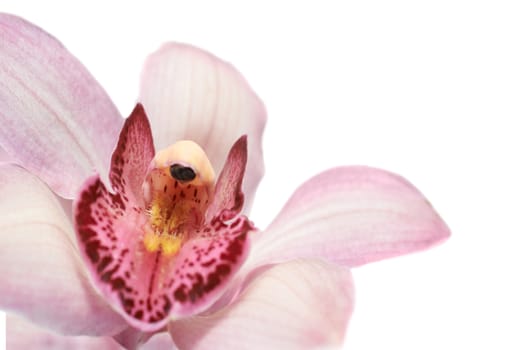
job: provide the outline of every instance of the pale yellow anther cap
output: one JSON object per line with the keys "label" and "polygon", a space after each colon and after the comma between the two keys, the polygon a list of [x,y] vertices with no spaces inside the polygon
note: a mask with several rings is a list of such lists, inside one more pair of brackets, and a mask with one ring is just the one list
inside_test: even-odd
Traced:
{"label": "pale yellow anther cap", "polygon": [[212,166],[203,149],[195,142],[188,140],[182,140],[164,149],[157,152],[152,162],[154,167],[169,170],[169,167],[174,164],[180,164],[184,166],[189,166],[196,172],[198,181],[204,184],[208,185],[213,183],[215,178],[215,174]]}

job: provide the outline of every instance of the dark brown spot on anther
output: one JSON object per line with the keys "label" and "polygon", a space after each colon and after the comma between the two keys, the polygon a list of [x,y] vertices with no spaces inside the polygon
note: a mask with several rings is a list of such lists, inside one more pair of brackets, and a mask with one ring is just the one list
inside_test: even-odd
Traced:
{"label": "dark brown spot on anther", "polygon": [[182,165],[178,164],[173,164],[170,168],[170,173],[172,177],[176,180],[183,182],[187,182],[191,181],[195,179],[196,175],[195,171],[190,167],[186,167]]}

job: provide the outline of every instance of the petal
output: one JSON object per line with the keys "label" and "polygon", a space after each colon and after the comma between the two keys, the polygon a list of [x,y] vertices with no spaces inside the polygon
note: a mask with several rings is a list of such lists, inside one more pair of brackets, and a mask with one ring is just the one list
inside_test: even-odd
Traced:
{"label": "petal", "polygon": [[0,170],[0,273],[2,279],[0,286],[0,308],[22,315],[43,326],[65,334],[78,334],[95,335],[116,333],[125,327],[125,322],[96,293],[90,285],[73,240],[73,232],[71,224],[53,193],[38,179],[23,169],[13,165],[1,165]]}
{"label": "petal", "polygon": [[142,185],[149,165],[155,153],[149,121],[141,104],[137,104],[130,116],[125,122],[120,134],[117,146],[111,158],[111,167],[110,180],[114,190],[118,192],[125,193],[136,201],[142,198]]}
{"label": "petal", "polygon": [[143,345],[140,349],[143,350],[175,350],[177,349],[172,340],[168,332],[162,332],[155,335]]}
{"label": "petal", "polygon": [[31,349],[52,350],[60,350],[81,349],[86,350],[90,349],[97,350],[118,350],[123,348],[116,343],[111,337],[68,336],[58,334],[32,324],[20,317],[8,315],[6,328],[7,342],[7,350]]}
{"label": "petal", "polygon": [[0,164],[5,163],[10,163],[12,162],[12,158],[0,147]]}
{"label": "petal", "polygon": [[244,196],[242,192],[242,183],[245,172],[247,159],[247,136],[242,136],[233,146],[230,151],[225,164],[218,178],[215,188],[215,193],[213,201],[207,211],[206,216],[211,219],[223,210],[227,210],[232,217],[238,214],[242,209],[244,201]]}
{"label": "petal", "polygon": [[37,175],[62,197],[73,198],[84,180],[96,171],[106,180],[108,174],[110,157],[123,121],[117,110],[105,92],[77,59],[73,56],[54,38],[39,28],[15,16],[0,13],[0,39],[2,43],[0,51],[0,123],[0,146],[24,167]]}
{"label": "petal", "polygon": [[148,332],[143,332],[134,328],[130,326],[123,331],[113,337],[114,340],[124,348],[129,350],[134,349],[138,349],[142,343],[146,342],[153,334]]}
{"label": "petal", "polygon": [[317,261],[294,261],[274,266],[257,277],[232,304],[212,315],[191,317],[170,323],[169,330],[178,348],[207,349],[305,349],[334,346],[341,346],[348,321],[353,309],[353,285],[349,270]]}
{"label": "petal", "polygon": [[162,149],[179,140],[188,139],[197,142],[206,152],[215,170],[222,169],[229,150],[235,141],[242,135],[248,135],[249,143],[249,157],[243,189],[246,199],[246,211],[251,205],[256,189],[264,171],[261,139],[266,120],[265,108],[239,72],[229,64],[206,52],[188,45],[173,43],[168,43],[150,56],[146,62],[142,74],[139,100],[143,103],[150,118],[156,147]]}
{"label": "petal", "polygon": [[350,266],[355,266],[424,249],[443,241],[450,235],[449,229],[422,194],[406,180],[389,172],[373,168],[353,166],[332,169],[316,176],[301,186],[293,195],[267,230],[259,235],[259,240],[254,243],[252,266],[299,258],[319,258]]}

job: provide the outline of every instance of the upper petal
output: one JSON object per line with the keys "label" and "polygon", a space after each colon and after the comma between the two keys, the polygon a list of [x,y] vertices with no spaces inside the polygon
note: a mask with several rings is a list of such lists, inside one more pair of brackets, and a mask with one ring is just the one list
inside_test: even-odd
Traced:
{"label": "upper petal", "polygon": [[0,147],[0,164],[4,163],[8,163],[12,162],[12,158]]}
{"label": "upper petal", "polygon": [[346,269],[317,261],[293,261],[272,267],[258,276],[232,304],[211,315],[191,317],[170,323],[169,330],[176,345],[183,349],[307,349],[342,345],[346,328],[353,309],[353,287],[350,271]]}
{"label": "upper petal", "polygon": [[253,266],[298,258],[319,258],[350,266],[355,266],[427,248],[446,239],[450,234],[449,229],[423,195],[405,179],[386,171],[365,167],[353,166],[332,169],[314,177],[297,189],[277,217],[255,242],[250,262]]}
{"label": "upper petal", "polygon": [[47,350],[69,350],[73,349],[90,350],[124,350],[111,337],[69,336],[61,335],[35,325],[19,317],[12,315],[7,315],[6,332],[6,345],[8,350],[32,349]]}
{"label": "upper petal", "polygon": [[119,113],[105,92],[79,61],[73,56],[54,38],[39,28],[20,18],[6,14],[0,14],[0,112],[0,147],[4,148],[20,165],[37,175],[51,187],[55,192],[64,197],[73,198],[83,181],[95,171],[101,174],[104,180],[107,179],[111,154],[116,142],[122,123]]}
{"label": "upper petal", "polygon": [[0,170],[0,275],[2,279],[0,286],[0,308],[22,315],[41,325],[65,334],[86,334],[91,335],[112,334],[121,330],[125,325],[124,320],[113,311],[91,287],[74,243],[71,222],[66,216],[55,196],[42,182],[22,168],[12,165],[1,165]]}
{"label": "upper petal", "polygon": [[143,103],[151,121],[154,138],[157,149],[164,148],[178,140],[187,139],[197,142],[205,151],[215,169],[222,169],[229,150],[235,141],[242,135],[248,135],[249,143],[249,157],[243,189],[246,197],[246,206],[250,207],[256,189],[264,171],[261,140],[266,118],[265,108],[239,72],[229,64],[206,52],[188,45],[168,43],[150,56],[146,62],[142,74],[139,100]]}

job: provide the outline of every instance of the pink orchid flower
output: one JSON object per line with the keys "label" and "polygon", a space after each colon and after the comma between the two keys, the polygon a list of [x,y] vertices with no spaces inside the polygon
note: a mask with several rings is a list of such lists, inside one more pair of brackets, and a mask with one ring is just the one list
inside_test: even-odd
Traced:
{"label": "pink orchid flower", "polygon": [[353,285],[349,268],[427,248],[448,238],[450,231],[421,193],[401,177],[378,169],[353,166],[341,167],[321,173],[299,187],[270,226],[260,231],[247,217],[263,168],[261,141],[266,115],[261,102],[234,67],[194,47],[169,42],[149,57],[143,70],[138,103],[125,122],[103,89],[77,60],[53,37],[20,18],[4,14],[0,15],[0,122],[0,156],[4,160],[0,165],[0,307],[8,312],[8,348],[97,349],[137,348],[226,349],[298,349],[341,345],[353,307]]}

